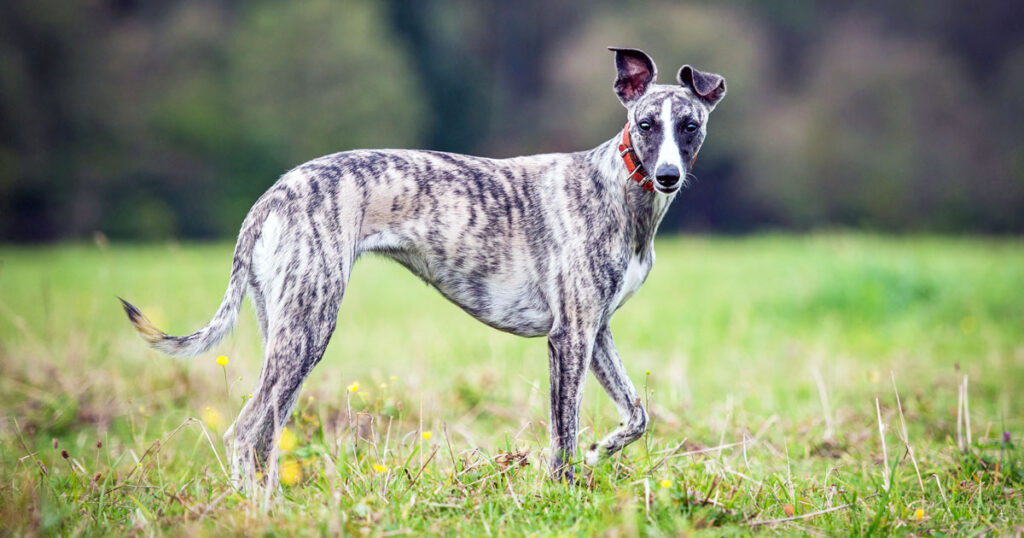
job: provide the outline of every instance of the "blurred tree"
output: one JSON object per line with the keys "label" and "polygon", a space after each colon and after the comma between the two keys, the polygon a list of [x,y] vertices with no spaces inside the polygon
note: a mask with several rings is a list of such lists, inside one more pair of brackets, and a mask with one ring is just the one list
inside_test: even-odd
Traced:
{"label": "blurred tree", "polygon": [[440,0],[424,0],[412,3],[395,0],[388,0],[390,19],[398,34],[402,36],[415,58],[423,89],[435,112],[428,127],[428,145],[433,149],[466,153],[482,153],[494,156],[507,156],[541,150],[542,146],[535,138],[539,99],[544,89],[544,68],[547,54],[556,44],[570,36],[573,28],[583,20],[577,13],[584,3],[580,0],[528,0],[517,2],[486,0],[472,3]]}
{"label": "blurred tree", "polygon": [[487,75],[478,48],[471,41],[473,37],[468,30],[477,25],[473,10],[433,0],[410,2],[399,0],[387,0],[388,19],[414,60],[414,69],[420,83],[419,87],[428,101],[433,113],[426,118],[425,143],[430,149],[471,154],[477,148],[479,135],[486,127],[487,99],[485,94],[487,85],[483,80]]}
{"label": "blurred tree", "polygon": [[988,85],[991,90],[983,94],[988,101],[986,125],[991,127],[993,143],[985,149],[996,168],[991,179],[993,188],[986,191],[983,199],[979,201],[978,209],[985,212],[988,230],[1024,232],[1024,132],[1021,128],[1021,123],[1024,118],[1024,42],[1008,54],[994,82]]}
{"label": "blurred tree", "polygon": [[81,74],[93,58],[93,48],[88,40],[90,13],[79,4],[52,0],[0,2],[0,237],[13,237],[31,240],[54,239],[62,233],[60,209],[66,202],[70,193],[60,181],[74,172],[88,150],[83,147],[83,136],[91,117],[77,107],[76,101],[83,91]]}
{"label": "blurred tree", "polygon": [[798,92],[781,101],[780,106],[761,109],[762,114],[753,119],[757,130],[768,135],[746,149],[751,152],[744,171],[750,186],[746,198],[785,224],[803,227],[828,223],[902,230],[923,226],[952,231],[985,219],[973,211],[982,193],[992,188],[995,171],[983,154],[992,134],[985,129],[983,109],[970,79],[955,61],[922,42],[882,35],[869,19],[849,19],[833,29],[832,38],[810,56],[810,75]]}
{"label": "blurred tree", "polygon": [[348,2],[344,10],[327,0],[305,2],[302,9],[276,2],[247,3],[245,11],[238,14],[228,41],[221,38],[212,42],[221,61],[207,62],[199,76],[173,76],[160,91],[154,108],[153,125],[172,145],[215,164],[207,173],[215,178],[216,188],[210,190],[217,209],[210,208],[218,233],[234,231],[248,207],[278,176],[290,167],[320,155],[361,147],[403,147],[420,145],[425,113],[418,82],[403,52],[391,38],[375,3],[363,0]]}

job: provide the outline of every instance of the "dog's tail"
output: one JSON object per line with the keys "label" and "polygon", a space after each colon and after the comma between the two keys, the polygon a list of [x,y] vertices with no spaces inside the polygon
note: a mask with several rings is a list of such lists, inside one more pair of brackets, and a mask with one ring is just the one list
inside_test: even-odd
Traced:
{"label": "dog's tail", "polygon": [[225,296],[212,320],[206,325],[194,333],[184,336],[173,336],[165,333],[156,327],[131,303],[119,298],[129,320],[142,338],[148,342],[151,347],[168,355],[179,357],[193,357],[208,350],[220,342],[234,326],[248,283],[253,248],[261,232],[263,223],[274,206],[276,201],[266,195],[255,204],[243,222],[234,252],[231,272]]}

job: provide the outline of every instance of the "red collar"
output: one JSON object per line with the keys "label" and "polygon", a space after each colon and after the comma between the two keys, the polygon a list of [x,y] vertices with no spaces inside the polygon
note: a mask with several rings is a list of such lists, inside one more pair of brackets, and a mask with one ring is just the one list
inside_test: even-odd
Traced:
{"label": "red collar", "polygon": [[620,143],[618,149],[629,174],[629,178],[639,183],[642,188],[648,191],[654,191],[654,186],[653,181],[649,178],[645,169],[641,163],[639,158],[631,144],[629,129],[630,125],[628,120],[622,132],[622,138]]}

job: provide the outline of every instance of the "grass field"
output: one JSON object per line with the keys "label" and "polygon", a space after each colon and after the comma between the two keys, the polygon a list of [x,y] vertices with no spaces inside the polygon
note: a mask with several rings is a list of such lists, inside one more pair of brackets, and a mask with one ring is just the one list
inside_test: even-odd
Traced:
{"label": "grass field", "polygon": [[[169,359],[147,349],[125,320],[115,296],[129,298],[168,333],[187,333],[207,322],[224,294],[232,245],[0,247],[0,535],[207,534],[296,534],[639,535],[793,533],[836,535],[1019,533],[1024,522],[1024,397],[1024,245],[1019,240],[899,238],[839,234],[731,239],[667,238],[657,243],[658,263],[645,286],[612,323],[619,351],[652,412],[651,431],[615,458],[591,470],[578,463],[576,487],[546,481],[548,392],[546,341],[504,335],[475,321],[395,264],[367,257],[357,264],[332,343],[307,384],[280,447],[281,489],[244,498],[228,485],[220,436],[253,387],[260,365],[259,335],[247,306],[233,335],[212,353],[190,360]],[[613,405],[592,378],[585,395],[581,445],[607,434],[619,421]],[[966,406],[959,404],[966,377]]]}

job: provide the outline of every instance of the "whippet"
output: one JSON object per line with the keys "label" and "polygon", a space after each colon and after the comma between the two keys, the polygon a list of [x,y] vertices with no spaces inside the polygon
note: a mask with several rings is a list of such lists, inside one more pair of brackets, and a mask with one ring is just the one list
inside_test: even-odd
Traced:
{"label": "whippet", "polygon": [[613,138],[589,151],[495,159],[419,150],[356,150],[319,157],[287,172],[255,203],[241,225],[226,294],[211,322],[190,336],[170,336],[157,329],[130,303],[122,301],[131,323],[153,348],[173,356],[196,356],[217,344],[234,325],[244,294],[250,294],[264,343],[265,355],[258,385],[224,438],[232,454],[232,475],[237,484],[251,479],[267,460],[293,408],[302,383],[321,358],[333,330],[354,261],[363,253],[374,252],[397,261],[480,321],[495,328],[526,337],[548,336],[550,376],[550,473],[557,480],[572,480],[584,379],[590,369],[624,416],[620,427],[589,448],[584,461],[592,465],[642,436],[649,418],[616,350],[609,326],[613,313],[639,289],[654,264],[653,238],[660,221],[682,185],[705,138],[709,114],[727,91],[723,77],[685,65],[677,72],[677,84],[655,84],[656,66],[646,53],[636,49],[610,48],[615,54],[614,91],[626,109],[627,123]]}

